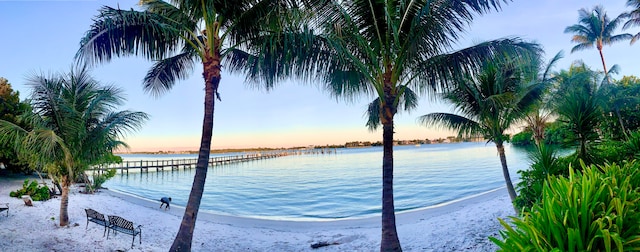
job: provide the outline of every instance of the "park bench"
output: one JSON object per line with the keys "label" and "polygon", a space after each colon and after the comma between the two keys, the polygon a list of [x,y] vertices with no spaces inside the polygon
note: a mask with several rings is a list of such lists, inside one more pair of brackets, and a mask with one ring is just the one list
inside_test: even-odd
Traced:
{"label": "park bench", "polygon": [[[135,240],[135,236],[138,235],[140,244],[141,244],[141,226],[143,225],[138,225],[138,226],[134,228],[133,222],[127,220],[123,218],[118,216],[108,215],[109,223],[110,224],[109,228],[115,232],[116,231],[131,235],[133,236],[131,247],[133,248],[133,244]],[[107,232],[107,234],[107,240],[109,236]]]}
{"label": "park bench", "polygon": [[9,214],[9,203],[4,203],[4,205],[3,203],[1,207],[0,205],[0,212],[5,211],[7,211],[7,217]]}
{"label": "park bench", "polygon": [[104,215],[92,209],[85,209],[86,214],[87,218],[87,227],[85,228],[88,228],[88,222],[92,222],[104,227],[103,237],[105,235],[106,231],[109,226],[109,222],[106,220]]}

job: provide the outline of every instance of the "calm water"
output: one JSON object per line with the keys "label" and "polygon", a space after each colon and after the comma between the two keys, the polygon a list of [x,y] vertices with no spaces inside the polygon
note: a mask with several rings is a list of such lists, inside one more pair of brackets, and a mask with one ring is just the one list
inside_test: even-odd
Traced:
{"label": "calm water", "polygon": [[[291,156],[213,167],[209,169],[205,190],[200,210],[218,214],[275,219],[310,219],[314,220],[340,218],[364,217],[379,214],[381,207],[381,183],[382,147],[337,149],[337,153],[312,155]],[[426,207],[505,186],[498,156],[494,143],[457,143],[414,146],[394,146],[394,190],[396,211],[402,211]],[[175,171],[120,174],[106,182],[104,186],[114,190],[126,192],[140,197],[156,200],[163,196],[170,196],[174,205],[186,205],[195,173],[194,169]],[[515,147],[506,146],[506,154],[512,179],[517,180],[517,170],[526,169],[529,164],[526,151]],[[137,160],[193,158],[197,155],[121,155],[124,160]]]}

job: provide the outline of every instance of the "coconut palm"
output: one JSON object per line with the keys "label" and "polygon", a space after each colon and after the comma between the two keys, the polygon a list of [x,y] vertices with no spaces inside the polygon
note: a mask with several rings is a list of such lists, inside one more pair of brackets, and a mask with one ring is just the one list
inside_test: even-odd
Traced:
{"label": "coconut palm", "polygon": [[376,112],[383,130],[382,193],[382,225],[381,251],[401,251],[396,229],[393,190],[393,149],[394,117],[398,111],[400,102],[405,98],[407,90],[412,90],[419,95],[426,94],[451,83],[457,76],[478,68],[484,60],[505,51],[511,51],[523,54],[537,50],[537,46],[514,38],[503,39],[486,42],[456,51],[454,45],[476,14],[482,14],[499,8],[504,1],[496,0],[372,1],[349,0],[345,1],[306,1],[314,5],[308,8],[314,10],[313,21],[300,29],[298,35],[292,35],[288,41],[299,44],[293,50],[280,57],[289,64],[284,73],[298,76],[321,83],[333,96],[351,100],[361,95],[373,97],[375,102],[368,109]]}
{"label": "coconut palm", "polygon": [[[635,9],[629,12],[621,14],[622,18],[627,18],[630,20],[627,20],[623,26],[623,29],[627,29],[636,26],[640,26],[640,0],[628,0],[626,4],[626,5]],[[639,38],[640,40],[640,31],[631,38],[630,44],[634,44]]]}
{"label": "coconut palm", "polygon": [[[418,120],[427,127],[438,126],[457,131],[462,136],[482,136],[487,140],[495,143],[501,163],[504,177],[510,198],[514,202],[517,196],[510,178],[504,147],[504,142],[508,140],[508,136],[505,131],[524,118],[531,107],[536,105],[546,88],[545,82],[530,82],[528,71],[532,70],[519,60],[507,60],[487,61],[480,72],[476,75],[470,75],[458,82],[454,89],[442,95],[443,99],[455,106],[456,111],[452,113],[432,113],[421,116]],[[514,210],[518,211],[514,204]]]}
{"label": "coconut palm", "polygon": [[595,46],[599,53],[603,65],[604,73],[608,73],[603,53],[603,46],[629,39],[632,37],[629,33],[625,33],[614,35],[616,29],[624,19],[620,16],[619,16],[612,20],[608,17],[602,5],[596,5],[593,10],[581,9],[578,11],[579,15],[579,24],[577,24],[567,27],[564,32],[567,33],[573,33],[572,42],[579,43],[571,49],[571,53],[582,50],[592,48]]}
{"label": "coconut palm", "polygon": [[[192,188],[180,227],[170,251],[189,251],[205,182],[211,145],[215,100],[220,98],[218,91],[221,79],[221,71],[222,61],[230,54],[236,55],[235,60],[242,61],[255,55],[242,51],[265,41],[258,36],[278,31],[283,23],[279,19],[287,17],[283,11],[295,5],[295,1],[259,0],[216,1],[174,0],[170,3],[159,0],[141,0],[142,10],[123,10],[104,6],[96,17],[93,24],[82,40],[76,57],[92,62],[107,62],[114,56],[140,56],[156,62],[144,77],[143,88],[155,95],[160,95],[170,90],[178,80],[187,78],[197,63],[201,63],[205,94],[203,126],[196,171]],[[259,62],[251,61],[252,66],[268,65],[261,74],[267,81],[266,89],[273,87],[274,78],[268,78],[274,74],[275,65],[269,65],[270,59],[262,57]]]}
{"label": "coconut palm", "polygon": [[126,147],[125,143],[119,140],[128,132],[138,129],[147,118],[146,114],[141,112],[121,111],[112,111],[124,102],[122,91],[112,86],[103,86],[91,77],[86,68],[78,68],[65,75],[44,76],[40,75],[32,77],[28,83],[33,89],[30,102],[34,111],[24,116],[28,129],[7,121],[0,120],[0,129],[1,141],[11,143],[20,155],[28,157],[31,166],[40,165],[50,174],[54,175],[61,185],[60,226],[66,226],[69,222],[68,210],[69,189],[75,177],[81,175],[89,166],[94,165],[110,155],[113,150],[119,147]]}

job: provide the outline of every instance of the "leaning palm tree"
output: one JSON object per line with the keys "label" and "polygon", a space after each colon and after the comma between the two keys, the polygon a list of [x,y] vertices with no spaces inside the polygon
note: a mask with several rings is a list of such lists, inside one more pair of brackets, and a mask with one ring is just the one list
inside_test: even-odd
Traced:
{"label": "leaning palm tree", "polygon": [[[627,29],[636,26],[640,26],[640,0],[628,0],[626,4],[628,6],[634,8],[632,11],[625,13],[621,14],[622,18],[628,18],[628,20],[624,23],[623,28],[623,29]],[[631,38],[630,44],[634,44],[639,38],[640,40],[640,31]]]}
{"label": "leaning palm tree", "polygon": [[[77,57],[92,62],[108,62],[113,56],[141,56],[155,62],[144,78],[143,88],[155,95],[160,95],[170,90],[178,80],[187,78],[197,63],[201,63],[205,94],[202,134],[193,185],[179,230],[170,251],[189,251],[205,183],[210,152],[214,117],[215,100],[220,98],[218,91],[221,79],[221,71],[222,61],[231,53],[238,55],[249,55],[242,50],[263,42],[258,36],[278,31],[284,22],[280,22],[280,18],[286,18],[284,10],[295,6],[295,1],[277,0],[238,0],[233,2],[209,0],[171,0],[170,3],[160,0],[141,0],[142,10],[123,10],[104,6],[95,18],[94,23],[81,41]],[[272,88],[275,79],[266,77],[270,73],[263,73],[267,82],[266,89]],[[262,58],[256,65],[269,64],[269,59]]]}
{"label": "leaning palm tree", "polygon": [[[457,131],[462,136],[482,136],[487,140],[495,143],[499,156],[506,185],[511,201],[515,204],[516,193],[510,177],[505,154],[504,142],[509,139],[505,131],[524,118],[531,107],[536,105],[544,92],[547,85],[543,82],[532,82],[528,77],[526,63],[520,59],[516,60],[507,60],[487,61],[480,72],[476,75],[470,75],[458,82],[456,87],[449,92],[444,93],[442,98],[456,107],[455,113],[432,113],[421,116],[418,120],[427,127],[438,126]],[[519,212],[515,206],[514,209]]]}
{"label": "leaning palm tree", "polygon": [[119,147],[126,147],[125,143],[119,140],[128,132],[138,129],[148,117],[145,113],[126,111],[113,111],[117,106],[122,104],[124,100],[121,90],[111,86],[103,86],[91,77],[86,68],[79,68],[73,70],[65,76],[35,76],[28,81],[33,90],[30,101],[33,111],[24,116],[23,120],[28,127],[23,127],[7,121],[0,120],[0,129],[1,141],[12,144],[20,156],[27,157],[31,166],[41,166],[61,184],[60,226],[66,226],[69,222],[68,210],[69,194],[69,189],[76,176],[82,175],[89,166],[97,164],[109,156],[113,150]]}
{"label": "leaning palm tree", "polygon": [[627,33],[614,35],[615,30],[623,20],[623,18],[619,16],[612,20],[607,15],[602,5],[596,5],[593,10],[581,9],[579,11],[579,23],[568,27],[565,29],[565,33],[573,33],[572,42],[579,43],[571,49],[571,53],[578,51],[595,47],[599,52],[605,74],[608,73],[604,57],[602,50],[604,45],[610,45],[613,43],[629,39],[633,36]]}
{"label": "leaning palm tree", "polygon": [[[296,44],[295,49],[279,56],[287,67],[282,68],[281,76],[296,75],[308,80],[318,81],[334,96],[350,100],[362,95],[373,97],[375,101],[369,109],[377,113],[383,132],[382,191],[382,233],[380,251],[401,251],[401,246],[397,235],[393,194],[393,148],[394,118],[407,90],[412,90],[418,95],[426,94],[438,88],[447,87],[457,76],[477,69],[483,61],[505,51],[509,51],[515,54],[525,54],[538,50],[537,46],[514,38],[496,40],[482,43],[456,51],[453,46],[475,16],[499,8],[504,1],[498,0],[443,0],[429,1],[425,0],[363,1],[358,0],[340,1],[319,1],[304,1],[311,4],[312,22],[301,26],[299,33],[292,32],[285,43]],[[231,70],[242,69],[254,59],[230,65]]]}

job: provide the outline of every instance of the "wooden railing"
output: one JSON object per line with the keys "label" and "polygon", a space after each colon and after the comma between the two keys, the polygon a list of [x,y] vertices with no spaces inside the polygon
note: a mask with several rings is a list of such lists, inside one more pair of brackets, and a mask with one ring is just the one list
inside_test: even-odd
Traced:
{"label": "wooden railing", "polygon": [[[110,169],[114,169],[122,174],[128,174],[130,170],[138,170],[141,172],[149,172],[150,169],[155,171],[174,170],[195,168],[197,163],[197,158],[190,158],[186,159],[151,160],[123,161],[122,163],[105,165],[95,166],[88,170],[90,172],[96,172],[100,173]],[[334,152],[334,150],[327,150],[323,149],[319,150],[309,149],[311,150],[288,150],[272,152],[245,154],[241,155],[225,156],[210,157],[208,163],[209,163],[209,167],[223,164],[243,162],[293,155],[310,154],[326,154]]]}

